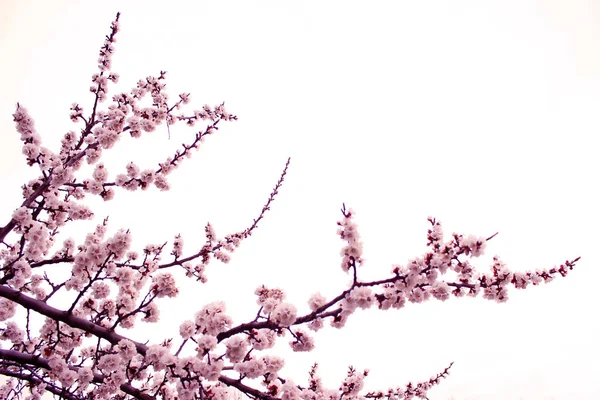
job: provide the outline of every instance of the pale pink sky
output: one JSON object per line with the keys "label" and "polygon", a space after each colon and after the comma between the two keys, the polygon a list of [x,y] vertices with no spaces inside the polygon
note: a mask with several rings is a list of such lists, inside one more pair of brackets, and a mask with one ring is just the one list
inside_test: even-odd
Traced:
{"label": "pale pink sky", "polygon": [[[2,89],[0,100],[0,174],[4,220],[20,202],[19,186],[35,172],[26,167],[11,117],[17,101],[28,108],[46,145],[53,147],[72,126],[67,115],[73,101],[88,107],[92,98],[88,91],[99,47],[117,11],[122,13],[113,69],[121,75],[120,90],[127,90],[139,79],[166,69],[170,95],[191,91],[194,106],[224,102],[241,120],[227,125],[171,177],[172,192],[119,193],[115,200],[94,210],[100,218],[110,214],[111,229],[130,227],[137,245],[163,242],[182,232],[188,250],[203,242],[202,227],[209,220],[222,235],[245,228],[259,212],[289,155],[293,158],[284,187],[258,231],[242,245],[229,265],[212,264],[207,286],[185,285],[178,300],[164,301],[163,324],[136,332],[138,341],[176,337],[178,325],[208,302],[224,298],[237,323],[253,317],[256,311],[254,289],[261,284],[281,287],[302,310],[313,291],[334,295],[348,283],[338,264],[341,241],[334,235],[342,201],[355,209],[365,248],[364,278],[386,277],[393,263],[402,263],[423,253],[429,214],[441,220],[446,231],[487,236],[499,230],[480,265],[483,269],[496,253],[514,270],[546,268],[581,255],[577,269],[567,278],[521,292],[512,291],[506,305],[466,299],[406,306],[398,312],[369,311],[354,315],[342,331],[327,328],[316,335],[316,351],[288,356],[286,370],[297,383],[304,383],[311,363],[319,361],[324,382],[336,388],[350,365],[371,370],[366,387],[381,389],[427,378],[455,360],[450,377],[431,392],[430,399],[493,400],[600,399],[600,347],[598,343],[599,211],[597,137],[600,126],[600,8],[594,1],[204,1],[182,2],[61,1],[45,2],[5,0],[0,4],[0,42]],[[134,158],[144,168],[164,159],[188,130],[173,126],[169,141],[166,128],[141,142],[127,141],[110,153],[111,172]],[[79,224],[80,233],[91,225]]]}

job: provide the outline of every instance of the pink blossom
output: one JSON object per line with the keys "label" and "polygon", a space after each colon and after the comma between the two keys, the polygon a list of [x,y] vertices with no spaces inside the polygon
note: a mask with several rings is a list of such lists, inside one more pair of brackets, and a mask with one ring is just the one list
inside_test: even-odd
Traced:
{"label": "pink blossom", "polygon": [[344,207],[343,211],[344,215],[343,221],[337,223],[339,227],[337,232],[340,237],[347,242],[346,246],[341,250],[342,262],[342,270],[347,271],[356,263],[360,264],[362,261],[362,243],[360,240],[360,236],[356,225],[352,219],[354,212],[350,208],[347,212]]}
{"label": "pink blossom", "polygon": [[110,239],[108,240],[107,245],[108,250],[114,254],[116,259],[121,259],[125,254],[129,248],[131,243],[131,235],[127,231],[120,230]]}
{"label": "pink blossom", "polygon": [[308,328],[316,332],[317,331],[323,328],[324,325],[323,320],[324,319],[318,318],[316,319],[315,319],[308,324]]}
{"label": "pink blossom", "polygon": [[93,174],[93,178],[98,181],[102,182],[106,181],[108,176],[108,172],[103,163],[98,163],[95,168]]}
{"label": "pink blossom", "polygon": [[117,270],[116,275],[115,277],[120,286],[126,285],[130,285],[133,281],[134,277],[134,271],[129,267],[122,267]]}
{"label": "pink blossom", "polygon": [[13,212],[12,217],[16,222],[18,224],[23,227],[31,225],[32,221],[31,213],[30,212],[26,207],[23,206],[18,208]]}
{"label": "pink blossom", "polygon": [[47,228],[42,224],[34,220],[24,237],[27,239],[27,246],[25,249],[25,255],[32,260],[38,260],[43,255],[45,255],[52,245],[52,240]]}
{"label": "pink blossom", "polygon": [[224,314],[225,310],[225,304],[222,302],[216,302],[209,304],[196,314],[195,322],[198,327],[198,332],[215,336],[229,328],[232,322],[230,317]]}
{"label": "pink blossom", "polygon": [[420,303],[424,301],[429,297],[429,293],[424,289],[418,287],[411,290],[408,294],[407,299],[411,302],[416,303]]}
{"label": "pink blossom", "polygon": [[45,289],[41,287],[36,287],[33,289],[33,293],[36,299],[40,300],[45,298],[47,294],[46,289]]}
{"label": "pink blossom", "polygon": [[272,374],[276,374],[282,369],[285,364],[284,359],[280,358],[281,357],[267,355],[262,357],[261,360],[265,367],[265,372],[271,373]]}
{"label": "pink blossom", "polygon": [[101,357],[98,363],[98,367],[106,372],[112,372],[117,370],[121,364],[121,357],[115,354],[109,354]]}
{"label": "pink blossom", "polygon": [[121,174],[120,174],[116,176],[115,182],[117,186],[124,186],[130,179],[127,175]]}
{"label": "pink blossom", "polygon": [[139,179],[147,185],[151,184],[154,180],[155,177],[154,172],[153,170],[148,169],[141,172],[140,175]]}
{"label": "pink blossom", "polygon": [[139,167],[138,167],[132,162],[131,162],[127,164],[126,169],[128,177],[132,178],[136,178],[139,174]]}
{"label": "pink blossom", "polygon": [[22,342],[24,338],[25,332],[21,329],[18,326],[14,321],[9,321],[4,329],[0,328],[0,340],[9,340],[14,344],[18,344]]}
{"label": "pink blossom", "polygon": [[218,380],[224,365],[223,360],[212,361],[210,364],[203,364],[202,366],[201,375],[210,381],[216,381]]}
{"label": "pink blossom", "polygon": [[348,316],[349,314],[342,311],[341,313],[331,320],[331,326],[340,329],[344,327],[346,322],[347,322]]}
{"label": "pink blossom", "polygon": [[294,337],[294,341],[290,342],[291,348],[292,346],[293,351],[297,352],[301,352],[310,351],[314,348],[314,339],[304,331],[298,329],[293,332]]}
{"label": "pink blossom", "polygon": [[147,132],[151,132],[155,130],[156,128],[156,124],[155,122],[148,119],[141,119],[139,123],[142,130]]}
{"label": "pink blossom", "polygon": [[49,149],[44,147],[40,147],[39,156],[37,160],[39,164],[41,169],[46,172],[50,172],[52,170],[61,166],[62,164],[60,157]]}
{"label": "pink blossom", "polygon": [[65,370],[58,378],[65,387],[68,387],[74,384],[78,377],[78,373],[72,370]]}
{"label": "pink blossom", "polygon": [[160,311],[157,304],[155,303],[151,303],[145,307],[140,310],[144,314],[144,318],[142,320],[142,321],[151,323],[155,323],[159,321]]}
{"label": "pink blossom", "polygon": [[374,300],[371,289],[368,287],[359,287],[354,289],[346,296],[347,304],[352,308],[358,307],[363,309],[367,309],[373,304]]}
{"label": "pink blossom", "polygon": [[84,388],[86,386],[93,380],[93,372],[91,368],[87,367],[82,367],[77,370],[78,379]]}
{"label": "pink blossom", "polygon": [[357,395],[364,386],[364,377],[367,373],[361,374],[357,373],[353,368],[350,368],[348,375],[343,382],[340,388],[340,392],[342,393],[341,397],[346,397],[351,398]]}
{"label": "pink blossom", "polygon": [[310,310],[313,311],[317,310],[319,307],[323,306],[327,302],[326,298],[319,293],[315,293],[309,298],[308,302]]}
{"label": "pink blossom", "polygon": [[27,110],[23,107],[18,104],[15,114],[13,114],[13,118],[16,123],[16,129],[21,135],[21,140],[27,143],[32,143],[38,146],[41,142],[40,138],[36,131],[33,119],[29,115]]}
{"label": "pink blossom", "polygon": [[277,288],[273,289],[268,289],[263,285],[258,288],[254,292],[258,297],[257,302],[263,309],[263,313],[269,314],[280,304],[285,297],[285,293],[281,289]]}
{"label": "pink blossom", "polygon": [[55,374],[60,377],[63,373],[64,372],[68,370],[68,366],[64,359],[57,355],[53,355],[48,359],[48,363],[50,367]]}
{"label": "pink blossom", "polygon": [[294,305],[287,303],[278,304],[270,315],[271,321],[282,327],[287,327],[292,325],[296,320],[297,309]]}
{"label": "pink blossom", "polygon": [[94,215],[89,208],[80,204],[73,203],[69,203],[67,210],[69,217],[75,220],[84,220],[91,219]]}
{"label": "pink blossom", "polygon": [[107,297],[110,293],[110,286],[103,282],[95,282],[92,286],[92,293],[95,299],[102,299]]}
{"label": "pink blossom", "polygon": [[85,180],[84,183],[84,189],[88,192],[94,195],[98,195],[101,194],[104,189],[104,188],[101,182],[95,180],[89,181],[91,180]]}
{"label": "pink blossom", "polygon": [[86,157],[87,163],[91,165],[92,164],[96,163],[100,158],[102,154],[102,149],[100,148],[91,148],[91,147],[86,150]]}
{"label": "pink blossom", "polygon": [[299,400],[301,399],[300,395],[300,391],[297,387],[292,380],[288,379],[281,387],[280,389],[281,393],[281,400]]}
{"label": "pink blossom", "polygon": [[486,246],[486,240],[480,237],[476,237],[473,235],[469,235],[469,236],[461,239],[461,245],[467,249],[465,254],[472,254],[473,257],[478,257],[483,254]]}
{"label": "pink blossom", "polygon": [[262,329],[257,331],[255,330],[250,332],[250,342],[253,348],[260,351],[266,349],[271,348],[275,345],[276,335],[272,330]]}
{"label": "pink blossom", "polygon": [[255,359],[251,359],[251,360],[235,364],[234,369],[240,373],[251,379],[257,378],[266,373],[266,368],[264,363],[260,360]]}
{"label": "pink blossom", "polygon": [[234,363],[241,361],[245,356],[248,350],[247,349],[248,343],[246,339],[242,337],[238,336],[234,336],[225,342],[226,350],[226,354],[230,361]]}
{"label": "pink blossom", "polygon": [[156,174],[154,178],[154,185],[159,189],[162,191],[167,191],[170,187],[164,175],[162,174]]}
{"label": "pink blossom", "polygon": [[224,263],[228,263],[230,260],[230,256],[226,253],[222,251],[215,251],[214,254],[215,258]]}
{"label": "pink blossom", "polygon": [[39,146],[38,146],[33,143],[25,143],[23,147],[22,153],[26,156],[28,160],[34,160],[39,156],[40,152]]}
{"label": "pink blossom", "polygon": [[195,333],[196,329],[196,327],[195,322],[187,320],[189,321],[184,321],[180,326],[179,331],[182,338],[187,339],[191,338]]}
{"label": "pink blossom", "polygon": [[165,273],[152,277],[153,285],[153,292],[159,297],[175,297],[179,291],[177,287],[176,282],[173,276],[169,273]]}
{"label": "pink blossom", "polygon": [[181,237],[181,235],[177,235],[173,243],[173,250],[171,254],[175,256],[175,258],[181,257],[183,248],[183,240]]}
{"label": "pink blossom", "polygon": [[203,356],[204,355],[210,351],[215,349],[217,346],[217,340],[215,336],[209,335],[201,335],[196,339],[198,353]]}
{"label": "pink blossom", "polygon": [[137,354],[137,350],[134,343],[132,341],[125,339],[123,339],[118,342],[117,349],[119,354],[122,358],[126,360],[130,360]]}
{"label": "pink blossom", "polygon": [[158,345],[151,345],[146,352],[145,360],[153,366],[156,370],[160,370],[164,369],[167,365],[171,365],[175,363],[175,357],[170,354],[168,349],[162,346]]}
{"label": "pink blossom", "polygon": [[206,233],[207,240],[214,240],[215,237],[216,239],[216,234],[213,227],[210,223],[207,223],[205,227],[205,235]]}
{"label": "pink blossom", "polygon": [[430,292],[436,299],[444,301],[448,299],[450,295],[450,291],[448,286],[445,282],[441,281],[436,281],[436,282],[432,284],[430,291]]}
{"label": "pink blossom", "polygon": [[94,132],[94,134],[100,145],[103,149],[108,149],[112,148],[119,138],[118,133],[110,129],[107,129],[103,127],[97,127]]}
{"label": "pink blossom", "polygon": [[21,279],[25,279],[30,278],[32,274],[32,270],[30,265],[26,260],[22,259],[15,262],[12,267],[13,273],[15,277],[19,277]]}

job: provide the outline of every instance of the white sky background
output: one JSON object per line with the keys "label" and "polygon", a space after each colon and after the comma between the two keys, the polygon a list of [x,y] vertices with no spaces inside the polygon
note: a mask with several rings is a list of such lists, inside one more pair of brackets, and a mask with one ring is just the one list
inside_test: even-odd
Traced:
{"label": "white sky background", "polygon": [[[592,1],[349,1],[123,2],[27,1],[3,0],[0,4],[0,40],[2,88],[0,99],[0,163],[2,226],[21,201],[20,186],[35,174],[26,166],[12,118],[17,100],[29,110],[46,145],[55,149],[65,131],[80,128],[69,121],[69,106],[76,101],[89,111],[93,96],[88,92],[99,48],[117,11],[122,13],[112,70],[120,74],[119,91],[129,90],[140,79],[166,69],[171,98],[182,92],[192,92],[191,110],[224,101],[240,121],[227,124],[171,176],[171,192],[118,193],[115,199],[94,209],[99,220],[110,214],[110,229],[131,228],[138,250],[146,243],[161,243],[182,232],[189,253],[204,244],[203,227],[210,220],[220,236],[245,229],[259,213],[289,156],[293,159],[282,191],[254,235],[243,243],[230,264],[211,263],[208,284],[183,283],[179,299],[163,301],[162,322],[127,334],[140,341],[177,337],[178,326],[208,302],[224,298],[236,323],[252,319],[256,312],[254,289],[261,284],[281,287],[301,311],[307,311],[306,300],[315,290],[331,297],[347,286],[348,278],[339,268],[341,242],[335,233],[342,202],[355,209],[368,261],[360,272],[364,279],[388,277],[392,263],[404,263],[425,251],[428,214],[440,219],[448,235],[454,232],[487,236],[499,231],[478,265],[485,269],[496,253],[514,270],[547,268],[581,255],[577,268],[566,278],[521,292],[511,291],[509,303],[499,304],[469,298],[412,305],[395,312],[373,310],[354,314],[343,331],[327,328],[317,333],[314,352],[288,355],[286,370],[297,383],[305,384],[309,365],[318,360],[324,383],[337,388],[349,365],[371,370],[366,387],[382,389],[428,378],[455,360],[450,377],[431,392],[430,399],[600,399],[597,311],[599,272],[598,241],[597,138],[600,100],[600,7]],[[195,131],[176,124],[169,141],[166,126],[136,141],[126,139],[104,156],[112,175],[133,159],[143,168],[154,167]],[[78,223],[79,238],[94,224]]]}

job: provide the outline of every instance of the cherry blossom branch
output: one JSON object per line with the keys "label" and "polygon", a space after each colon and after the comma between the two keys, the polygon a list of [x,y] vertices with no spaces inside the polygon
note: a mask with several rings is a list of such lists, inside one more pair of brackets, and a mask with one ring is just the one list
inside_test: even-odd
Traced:
{"label": "cherry blossom branch", "polygon": [[440,383],[441,379],[445,378],[449,375],[449,371],[455,362],[451,362],[448,367],[447,367],[441,372],[427,381],[420,382],[415,385],[409,383],[403,388],[391,389],[386,393],[380,392],[370,392],[365,395],[365,398],[374,399],[380,399],[397,400],[402,399],[409,400],[415,397],[428,399],[425,395],[430,388]]}
{"label": "cherry blossom branch", "polygon": [[[11,367],[4,368],[0,367],[0,374],[3,375],[16,378],[21,381],[25,381],[30,383],[31,385],[38,386],[42,384],[45,385],[44,390],[48,391],[62,398],[69,400],[83,400],[83,398],[64,391],[63,389],[59,388],[52,384],[42,379],[36,377],[31,374],[27,374],[19,372],[14,371],[9,369]],[[19,361],[20,364],[23,361]],[[0,348],[0,352],[2,351]],[[1,354],[0,358],[2,358]]]}
{"label": "cherry blossom branch", "polygon": [[276,397],[274,397],[260,391],[244,384],[240,380],[236,380],[232,378],[225,376],[221,375],[218,380],[229,386],[233,387],[237,389],[241,392],[258,399],[267,400],[280,400]]}
{"label": "cherry blossom branch", "polygon": [[283,171],[275,187],[270,195],[268,200],[261,211],[258,217],[254,221],[252,225],[244,231],[245,235],[250,236],[252,232],[257,226],[258,222],[262,219],[266,211],[270,209],[270,205],[274,199],[283,184],[290,162],[291,158],[289,157],[286,163]]}
{"label": "cherry blossom branch", "polygon": [[[74,328],[79,329],[110,342],[112,344],[116,344],[121,340],[131,340],[115,332],[84,319],[53,307],[44,302],[30,297],[16,290],[4,285],[0,285],[0,296],[20,305],[27,309],[34,311],[56,321],[64,323]],[[138,352],[143,355],[147,350],[149,346],[133,341]]]}
{"label": "cherry blossom branch", "polygon": [[[137,352],[145,356],[149,346],[131,340],[110,330],[50,306],[42,301],[34,299],[8,287],[2,285],[0,288],[0,296],[8,299],[24,307],[29,310],[35,311],[56,321],[62,322],[76,329],[80,329],[93,335],[106,340],[114,345],[118,343],[122,340],[128,340],[134,343]],[[13,351],[0,349],[0,358],[16,361],[26,362],[32,364],[34,359],[45,360],[41,357]],[[270,397],[257,390],[251,388],[224,376],[218,377],[223,383],[230,384],[233,382],[232,386],[263,399],[270,399]],[[33,364],[42,368],[49,369],[47,362],[41,361],[41,364]],[[147,397],[135,397],[144,399]]]}
{"label": "cherry blossom branch", "polygon": [[[0,349],[0,359],[16,362],[20,365],[29,365],[47,370],[52,370],[48,359],[35,355],[20,352],[13,350]],[[155,398],[142,392],[138,389],[129,384],[125,383],[120,385],[121,390],[137,399],[144,400],[151,400]],[[92,382],[96,383],[100,383],[104,382],[105,378],[102,374],[94,373]],[[22,376],[11,375],[19,378],[28,380],[36,384],[42,383],[43,382],[36,378],[28,379],[27,375],[20,374]],[[61,390],[51,391],[53,390],[47,389],[60,396],[69,395]],[[70,370],[75,371],[80,369],[76,367],[69,367]],[[74,396],[73,399],[82,399],[85,397]],[[5,373],[0,370],[0,374],[8,375],[10,374]]]}
{"label": "cherry blossom branch", "polygon": [[[331,300],[320,306],[310,313],[296,318],[292,325],[301,325],[319,319],[330,317],[336,318],[342,311],[341,307],[325,312],[334,305],[342,301],[352,292],[354,288],[361,287],[380,286],[392,284],[399,281],[406,282],[410,275],[399,275],[396,273],[395,277],[368,282],[363,282],[353,281],[351,287],[343,291]],[[219,342],[242,332],[248,332],[252,330],[267,329],[277,329],[280,325],[269,320],[265,321],[255,321],[243,323],[226,331],[220,333],[216,336]],[[571,261],[567,260],[564,264],[557,268],[553,268],[547,271],[531,272],[524,274],[537,285],[541,281],[549,282],[557,272],[562,276],[566,276],[568,270],[572,270],[580,257]],[[454,287],[459,290],[455,295],[460,295],[460,288],[467,288],[473,291],[478,290],[478,285],[461,282],[445,282],[449,286]],[[491,281],[481,278],[479,282],[479,288],[498,288],[503,282],[501,278]],[[517,272],[509,282],[519,288],[518,273]],[[381,308],[385,298],[383,295],[374,295],[379,302]],[[431,284],[422,284],[416,285],[421,291],[431,286]],[[426,273],[428,269],[426,268],[419,273]],[[539,282],[535,277],[539,277]]]}
{"label": "cherry blossom branch", "polygon": [[[390,277],[362,282],[358,268],[364,268],[362,243],[352,210],[343,205],[337,233],[343,241],[340,266],[352,279],[347,288],[329,300],[317,292],[308,299],[309,312],[299,316],[295,305],[286,302],[282,289],[256,288],[258,310],[251,321],[234,326],[221,301],[207,304],[195,314],[194,320],[183,321],[178,330],[183,342],[172,352],[173,338],[163,340],[161,344],[143,344],[116,333],[116,329],[132,328],[140,315],[143,322],[157,323],[160,298],[176,296],[180,289],[172,274],[163,270],[180,265],[188,276],[205,282],[204,268],[213,256],[226,264],[241,241],[249,237],[270,208],[283,183],[290,163],[289,159],[260,213],[247,229],[218,239],[210,223],[205,226],[206,242],[197,253],[183,258],[183,237],[176,235],[172,250],[173,261],[160,261],[168,243],[146,246],[139,262],[137,252],[129,250],[132,240],[129,230],[121,230],[106,240],[106,220],[79,243],[67,238],[57,253],[48,257],[61,227],[72,221],[93,218],[93,213],[80,201],[88,194],[98,195],[106,202],[114,197],[113,186],[129,190],[146,189],[152,184],[162,191],[170,189],[165,177],[200,144],[205,136],[215,133],[220,122],[238,119],[224,109],[224,102],[214,108],[207,105],[189,115],[173,113],[189,101],[189,94],[180,94],[178,100],[170,104],[165,88],[165,72],[140,80],[130,92],[114,95],[106,111],[99,108],[108,95],[108,82],[117,83],[118,75],[110,71],[120,13],[116,17],[100,51],[99,72],[92,76],[93,108],[87,119],[78,103],[71,106],[71,120],[85,124],[78,135],[70,131],[63,137],[59,154],[43,147],[27,110],[18,104],[14,117],[28,165],[40,167],[40,176],[23,186],[23,202],[0,232],[0,242],[7,246],[0,253],[0,340],[12,342],[12,350],[0,349],[0,372],[35,386],[46,384],[48,390],[64,398],[80,399],[79,392],[94,397],[121,397],[127,394],[140,399],[223,398],[226,385],[256,399],[359,398],[367,374],[349,366],[347,375],[337,391],[324,388],[312,367],[308,387],[297,386],[291,379],[280,376],[284,359],[261,352],[274,346],[279,339],[288,335],[293,351],[311,351],[315,345],[311,335],[302,328],[318,331],[326,320],[339,329],[355,311],[377,305],[379,309],[402,308],[407,302],[418,303],[434,298],[443,301],[452,296],[478,296],[500,302],[507,301],[509,285],[521,289],[567,275],[579,258],[547,270],[512,272],[496,257],[488,273],[478,272],[471,261],[483,254],[487,243],[495,234],[486,238],[454,234],[445,242],[440,223],[430,216],[431,227],[427,233],[428,252],[401,265],[392,266]],[[132,162],[112,180],[101,158],[126,132],[136,139],[162,125],[183,122],[190,126],[206,120],[206,128],[197,132],[158,167],[142,171]],[[385,392],[370,392],[366,398],[424,398],[428,390],[448,374],[449,367],[430,380]],[[64,290],[76,292],[67,312],[49,305],[47,300]],[[48,275],[59,263],[70,266],[70,277],[62,282]],[[74,175],[85,161],[94,168],[91,178],[81,180]],[[38,335],[31,333],[30,316],[32,311],[44,319]],[[18,305],[26,311],[24,332],[16,322]],[[146,96],[151,97],[151,107],[140,106]],[[25,384],[9,393],[20,396]],[[239,373],[238,380],[224,374]]]}
{"label": "cherry blossom branch", "polygon": [[[270,206],[283,184],[290,162],[291,158],[288,158],[284,168],[277,183],[271,193],[266,203],[263,207],[258,217],[254,219],[252,224],[241,233],[232,235],[225,238],[225,244],[220,242],[208,249],[204,248],[197,253],[187,257],[177,259],[172,262],[158,265],[158,269],[165,269],[170,267],[183,265],[184,263],[192,261],[200,257],[206,258],[208,252],[214,253],[229,243],[234,243],[234,238],[245,238],[249,237],[262,219],[268,210],[270,210]],[[137,266],[139,269],[141,266]]]}
{"label": "cherry blossom branch", "polygon": [[[38,197],[48,188],[50,184],[49,179],[37,187],[33,194],[32,194],[22,203],[21,207],[29,207],[37,197]],[[0,228],[0,242],[4,242],[4,240],[8,234],[17,226],[17,222],[13,217],[4,227]]]}

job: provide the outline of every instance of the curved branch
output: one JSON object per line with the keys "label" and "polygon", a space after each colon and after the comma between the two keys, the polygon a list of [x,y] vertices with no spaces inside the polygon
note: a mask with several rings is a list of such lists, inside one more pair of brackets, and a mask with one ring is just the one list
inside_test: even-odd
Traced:
{"label": "curved branch", "polygon": [[243,384],[241,381],[228,377],[224,376],[220,376],[219,381],[231,387],[235,387],[237,389],[242,392],[263,400],[280,400],[276,397],[273,397],[258,390]]}
{"label": "curved branch", "polygon": [[73,315],[53,307],[40,300],[35,299],[24,294],[19,291],[4,285],[0,285],[0,297],[8,299],[22,306],[27,309],[35,311],[58,322],[62,322],[73,328],[79,329],[89,333],[99,338],[105,339],[112,344],[116,344],[121,340],[130,340],[135,344],[137,352],[145,356],[148,346],[134,341],[124,336],[118,334],[108,329],[93,323],[87,320]]}
{"label": "curved branch", "polygon": [[[48,370],[51,370],[48,359],[30,354],[11,350],[0,349],[0,359],[2,359],[16,362],[20,364],[25,364]],[[120,385],[120,389],[124,392],[138,399],[145,400],[154,400],[154,397],[144,393],[130,384],[125,383]],[[104,376],[94,372],[93,379],[93,383],[100,383],[104,382]],[[10,370],[0,369],[0,374],[9,375]],[[72,366],[68,366],[70,370],[76,371],[80,368]],[[62,391],[58,393],[52,392],[66,398],[71,398],[63,396],[66,394]],[[36,378],[28,379],[25,375],[25,379],[31,381]],[[10,375],[21,379],[22,377],[14,375]],[[79,399],[79,397],[73,397],[73,399]],[[9,373],[5,373],[6,370]]]}
{"label": "curved branch", "polygon": [[59,389],[52,385],[48,385],[48,383],[30,374],[25,374],[20,372],[12,371],[8,369],[4,368],[0,368],[0,375],[3,375],[16,378],[21,381],[27,381],[35,385],[46,384],[45,390],[50,392],[64,399],[71,400],[83,400],[83,398],[64,391]]}
{"label": "curved branch", "polygon": [[[147,345],[136,342],[130,339],[84,319],[55,308],[39,300],[30,297],[18,291],[4,285],[0,285],[0,297],[8,299],[20,305],[29,310],[35,311],[56,321],[62,322],[73,328],[80,329],[97,337],[104,339],[113,344],[116,344],[123,339],[132,341],[136,347],[137,352],[145,356],[148,349]],[[0,358],[8,360],[32,365],[46,369],[50,369],[48,360],[36,355],[33,355],[12,350],[5,350],[0,348]],[[227,385],[235,387],[239,390],[252,394],[262,399],[268,400],[275,399],[257,390],[247,386],[238,381],[232,379],[221,375],[218,379]],[[146,400],[151,400],[155,398],[145,394],[140,391],[131,385],[123,384],[121,390],[139,399]],[[102,375],[94,373],[94,382],[98,377],[98,382],[102,382],[104,378]],[[74,366],[69,368],[77,370]]]}

